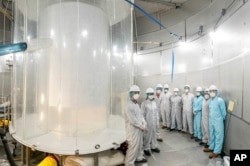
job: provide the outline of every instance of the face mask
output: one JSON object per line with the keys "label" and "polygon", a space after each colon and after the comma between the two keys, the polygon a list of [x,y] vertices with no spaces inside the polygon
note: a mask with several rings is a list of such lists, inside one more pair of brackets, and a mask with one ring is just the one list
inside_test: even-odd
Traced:
{"label": "face mask", "polygon": [[186,94],[188,91],[189,93],[189,89],[185,89]]}
{"label": "face mask", "polygon": [[210,95],[213,99],[216,95],[214,92],[211,92]]}
{"label": "face mask", "polygon": [[153,98],[154,100],[154,95],[149,95],[148,98],[152,100]]}
{"label": "face mask", "polygon": [[196,92],[196,96],[200,96],[200,92]]}
{"label": "face mask", "polygon": [[207,94],[206,93],[204,97],[206,98],[204,99],[209,99],[210,96]]}
{"label": "face mask", "polygon": [[174,95],[177,96],[178,94],[178,92],[175,92]]}
{"label": "face mask", "polygon": [[169,91],[166,89],[163,91],[166,93]]}
{"label": "face mask", "polygon": [[160,92],[161,94],[161,90],[157,90],[158,95]]}
{"label": "face mask", "polygon": [[140,95],[138,94],[134,94],[133,97],[134,100],[140,99],[139,98]]}

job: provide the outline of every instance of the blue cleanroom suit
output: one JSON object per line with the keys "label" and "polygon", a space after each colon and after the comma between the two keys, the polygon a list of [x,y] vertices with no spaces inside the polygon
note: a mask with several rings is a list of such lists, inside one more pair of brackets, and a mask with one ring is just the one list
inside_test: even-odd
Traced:
{"label": "blue cleanroom suit", "polygon": [[198,138],[200,141],[202,138],[202,131],[201,126],[202,110],[202,105],[203,99],[204,99],[202,95],[200,95],[196,97],[195,96],[193,104],[194,118],[194,137]]}
{"label": "blue cleanroom suit", "polygon": [[225,103],[223,99],[217,96],[215,98],[211,98],[209,104],[209,124],[210,136],[210,140],[209,149],[212,149],[214,154],[219,154],[221,153],[224,137],[224,121],[226,117],[226,112]]}

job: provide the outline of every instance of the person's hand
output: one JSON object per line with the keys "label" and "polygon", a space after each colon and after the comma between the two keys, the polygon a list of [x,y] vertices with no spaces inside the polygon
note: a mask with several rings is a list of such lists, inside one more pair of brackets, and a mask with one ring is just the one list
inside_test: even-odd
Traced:
{"label": "person's hand", "polygon": [[195,111],[193,111],[193,114],[196,115],[198,113]]}
{"label": "person's hand", "polygon": [[142,131],[146,131],[147,130],[146,126],[141,126],[140,128]]}

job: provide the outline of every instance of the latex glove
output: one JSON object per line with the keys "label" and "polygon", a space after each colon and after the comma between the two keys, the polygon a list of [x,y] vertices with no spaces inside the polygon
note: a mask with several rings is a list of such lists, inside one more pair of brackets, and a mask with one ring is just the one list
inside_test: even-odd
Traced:
{"label": "latex glove", "polygon": [[193,111],[193,114],[196,115],[198,113],[195,111]]}
{"label": "latex glove", "polygon": [[142,125],[141,127],[140,125],[140,129],[143,131],[146,131],[147,130],[146,126]]}

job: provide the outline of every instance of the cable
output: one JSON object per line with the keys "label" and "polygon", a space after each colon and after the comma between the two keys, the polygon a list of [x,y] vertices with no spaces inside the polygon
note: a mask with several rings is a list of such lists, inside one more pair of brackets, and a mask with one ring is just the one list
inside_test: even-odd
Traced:
{"label": "cable", "polygon": [[[155,18],[140,7],[137,5],[133,3],[129,0],[124,0],[127,2],[132,5],[139,10],[150,19],[161,27],[169,32],[173,39],[173,36],[179,39],[180,40],[181,38],[182,37],[168,30],[167,27],[166,27],[159,21]],[[174,53],[173,44],[173,40],[172,43],[172,67],[171,76],[171,80],[173,83],[174,67]]]}
{"label": "cable", "polygon": [[173,82],[174,68],[175,59],[174,54],[173,41],[172,44],[172,62],[171,75],[171,82]]}
{"label": "cable", "polygon": [[226,13],[228,9],[232,7],[232,6],[235,2],[237,0],[233,0],[229,5],[228,7],[222,9],[221,14],[219,18],[214,26],[213,30],[214,29],[216,29],[223,16],[225,16]]}
{"label": "cable", "polygon": [[7,6],[4,2],[4,0],[2,0],[2,3],[3,7],[9,11],[12,11],[12,9],[8,8],[8,6],[9,2],[13,3],[11,2],[13,1],[7,0]]}
{"label": "cable", "polygon": [[0,135],[2,142],[3,143],[5,152],[7,156],[7,158],[11,166],[17,166],[12,155],[10,150],[8,144],[7,140],[4,138],[6,133],[5,132],[1,127],[0,130]]}
{"label": "cable", "polygon": [[[9,19],[9,20],[13,20],[13,17],[7,12],[7,8],[6,7],[4,8],[0,6],[0,12],[4,14],[3,15]],[[2,2],[3,2],[3,1],[2,0]]]}
{"label": "cable", "polygon": [[127,2],[132,5],[140,11],[151,20],[157,24],[161,27],[166,30],[171,34],[169,35],[172,35],[179,39],[180,39],[180,36],[174,33],[167,29],[167,27],[166,27],[162,24],[161,23],[160,21],[159,21],[143,9],[129,0],[124,0]]}

